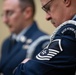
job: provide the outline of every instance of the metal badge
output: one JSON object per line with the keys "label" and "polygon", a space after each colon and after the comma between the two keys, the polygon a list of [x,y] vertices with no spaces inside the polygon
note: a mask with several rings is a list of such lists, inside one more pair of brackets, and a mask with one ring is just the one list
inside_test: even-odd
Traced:
{"label": "metal badge", "polygon": [[26,37],[25,36],[21,36],[20,39],[21,42],[25,42],[26,41]]}
{"label": "metal badge", "polygon": [[29,47],[29,45],[23,45],[23,49],[28,49]]}
{"label": "metal badge", "polygon": [[32,43],[32,39],[27,39],[26,43],[28,44]]}

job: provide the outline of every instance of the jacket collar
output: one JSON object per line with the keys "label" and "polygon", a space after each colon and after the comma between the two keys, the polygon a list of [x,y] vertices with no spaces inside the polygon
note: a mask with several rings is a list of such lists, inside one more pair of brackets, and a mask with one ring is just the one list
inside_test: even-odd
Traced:
{"label": "jacket collar", "polygon": [[27,31],[24,35],[25,36],[28,38],[31,36],[33,36],[31,35],[35,33],[34,32],[38,31],[37,23],[34,21],[32,25]]}
{"label": "jacket collar", "polygon": [[18,37],[17,39],[16,35],[13,39],[12,36],[12,34],[10,38],[12,38],[14,41],[16,39],[17,42],[22,41],[23,42],[27,39],[25,38],[30,38],[34,33],[35,32],[38,30],[37,23],[34,21],[31,26],[26,29],[23,30]]}
{"label": "jacket collar", "polygon": [[72,19],[73,20],[75,20],[76,22],[76,15],[74,15]]}

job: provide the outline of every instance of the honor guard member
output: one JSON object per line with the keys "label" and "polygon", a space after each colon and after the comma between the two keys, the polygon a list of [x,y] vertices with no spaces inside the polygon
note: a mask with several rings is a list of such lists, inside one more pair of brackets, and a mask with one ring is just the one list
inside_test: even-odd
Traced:
{"label": "honor guard member", "polygon": [[12,75],[14,70],[24,59],[27,60],[27,58],[33,58],[42,50],[45,45],[46,47],[47,42],[49,42],[49,36],[40,30],[38,29],[36,21],[34,21],[35,7],[34,1],[32,0],[4,0],[3,7],[3,21],[8,27],[11,33],[11,36],[7,38],[4,42],[2,46],[2,54],[0,64],[0,73],[4,75]]}
{"label": "honor guard member", "polygon": [[52,24],[56,27],[56,29],[52,35],[51,34],[50,40],[50,44],[48,44],[48,46],[43,49],[40,53],[35,56],[37,57],[33,59],[28,61],[28,62],[20,64],[17,68],[14,73],[14,75],[75,75],[76,67],[76,0],[40,0],[42,5],[42,7],[46,12],[46,18],[47,20],[51,20]]}

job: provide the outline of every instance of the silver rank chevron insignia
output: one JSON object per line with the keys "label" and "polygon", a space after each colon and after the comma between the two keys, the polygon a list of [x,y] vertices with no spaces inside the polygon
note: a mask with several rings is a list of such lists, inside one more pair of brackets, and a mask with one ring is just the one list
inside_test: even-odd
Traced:
{"label": "silver rank chevron insignia", "polygon": [[46,48],[39,53],[36,57],[38,60],[49,60],[56,56],[58,54],[62,51],[63,51],[62,47],[61,46],[61,39],[55,39],[57,40],[53,40],[49,46],[47,47],[49,48]]}

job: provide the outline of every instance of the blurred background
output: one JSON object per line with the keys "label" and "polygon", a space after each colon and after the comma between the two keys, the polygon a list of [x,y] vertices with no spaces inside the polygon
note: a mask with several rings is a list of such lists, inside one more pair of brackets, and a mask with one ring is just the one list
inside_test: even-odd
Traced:
{"label": "blurred background", "polygon": [[[52,24],[48,21],[47,22],[45,18],[46,14],[41,8],[41,5],[40,0],[35,0],[36,6],[36,13],[35,18],[37,22],[40,29],[45,32],[51,35],[51,34],[54,30],[55,29]],[[2,22],[2,17],[0,16],[0,49],[2,44],[2,43],[5,38],[10,34],[8,29],[6,25]],[[2,13],[2,1],[4,0],[0,0],[0,15]]]}

